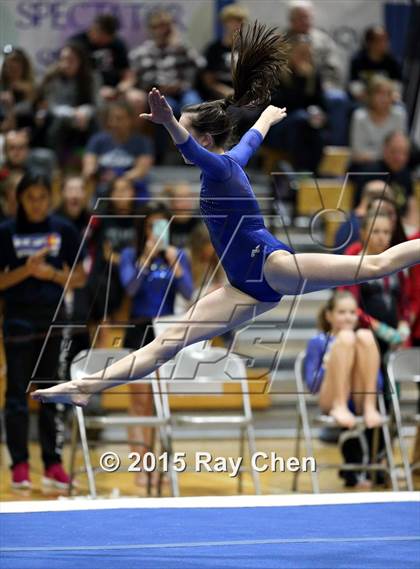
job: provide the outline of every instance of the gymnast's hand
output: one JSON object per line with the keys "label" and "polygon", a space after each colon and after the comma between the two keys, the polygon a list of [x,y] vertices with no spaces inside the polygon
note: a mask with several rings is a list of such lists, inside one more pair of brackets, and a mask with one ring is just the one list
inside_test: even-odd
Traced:
{"label": "gymnast's hand", "polygon": [[281,108],[271,105],[269,105],[263,112],[261,116],[268,120],[271,126],[279,122],[284,119],[287,115],[286,108]]}
{"label": "gymnast's hand", "polygon": [[168,123],[172,121],[174,117],[172,109],[164,97],[157,88],[153,88],[148,95],[148,100],[150,108],[151,114],[143,113],[139,116],[157,124],[163,124]]}

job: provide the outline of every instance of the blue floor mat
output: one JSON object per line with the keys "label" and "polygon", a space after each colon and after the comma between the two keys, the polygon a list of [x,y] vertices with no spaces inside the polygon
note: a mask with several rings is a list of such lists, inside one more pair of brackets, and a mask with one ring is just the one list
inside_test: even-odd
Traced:
{"label": "blue floor mat", "polygon": [[117,509],[3,514],[0,519],[1,569],[114,569],[138,567],[144,569],[187,569],[199,567],[203,569],[280,569],[342,569],[380,569],[389,568],[420,569],[420,504],[416,502],[390,502],[384,503],[308,506],[219,508],[169,508]]}

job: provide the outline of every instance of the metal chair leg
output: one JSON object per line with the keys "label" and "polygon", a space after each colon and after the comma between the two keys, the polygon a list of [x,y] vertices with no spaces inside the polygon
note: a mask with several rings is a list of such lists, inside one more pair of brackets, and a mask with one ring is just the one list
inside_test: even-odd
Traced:
{"label": "metal chair leg", "polygon": [[85,467],[88,479],[89,492],[92,499],[96,499],[97,495],[96,490],[94,471],[91,463],[89,450],[86,431],[83,412],[80,407],[76,407],[75,411],[78,423],[83,455]]}
{"label": "metal chair leg", "polygon": [[[255,441],[255,433],[253,425],[249,424],[247,427],[248,442],[248,446],[250,455],[250,460],[254,454],[255,455],[257,451]],[[251,467],[251,473],[253,480],[255,492],[257,495],[261,495],[261,491],[259,473]]]}
{"label": "metal chair leg", "polygon": [[[299,404],[300,414],[302,421],[302,425],[305,441],[306,451],[309,456],[314,456],[313,447],[313,443],[306,406],[303,393],[298,395],[299,400]],[[319,493],[320,491],[318,475],[316,469],[311,469],[311,475],[312,489],[314,493]]]}
{"label": "metal chair leg", "polygon": [[174,468],[174,456],[172,438],[172,428],[169,424],[162,430],[164,431],[165,443],[169,453],[168,460],[168,471],[170,479],[172,495],[174,497],[179,497],[180,495],[179,485],[178,478],[178,474]]}
{"label": "metal chair leg", "polygon": [[69,473],[70,481],[68,491],[68,496],[70,497],[72,496],[74,476],[75,474],[75,461],[76,457],[78,440],[77,441],[78,431],[78,425],[77,418],[75,413],[73,413],[72,416],[71,441],[69,469]]}
{"label": "metal chair leg", "polygon": [[[372,441],[371,460],[375,460],[375,462],[378,461],[379,443],[379,439],[380,429],[376,427],[373,431],[372,437]],[[377,484],[377,471],[373,471],[372,476],[372,482],[375,487]]]}
{"label": "metal chair leg", "polygon": [[[244,438],[245,432],[244,434],[244,430],[241,426],[240,431],[240,441],[239,456],[242,457],[244,456]],[[243,474],[242,469],[239,469],[238,478],[238,494],[242,494],[243,490]]]}
{"label": "metal chair leg", "polygon": [[391,393],[391,398],[396,426],[402,460],[403,462],[404,471],[408,490],[413,492],[413,482],[412,477],[408,450],[405,439],[403,435],[403,428],[401,412],[399,403],[398,396],[394,388]]}
{"label": "metal chair leg", "polygon": [[[302,429],[302,422],[300,414],[297,409],[297,425],[296,429],[295,452],[295,457],[300,458],[301,439]],[[293,473],[292,484],[292,491],[297,493],[298,489],[298,480],[300,472],[300,469],[298,469]]]}
{"label": "metal chair leg", "polygon": [[[165,436],[162,427],[159,427],[159,432],[160,452],[162,453],[166,452],[168,457],[168,465],[169,463],[170,456],[169,454],[169,450],[166,445],[165,440]],[[164,473],[163,469],[159,469],[158,483],[156,491],[158,497],[161,497],[162,493],[162,486],[163,478],[165,475],[165,471]]]}
{"label": "metal chair leg", "polygon": [[[392,487],[393,491],[398,491],[399,487],[396,469],[393,452],[391,437],[390,433],[389,422],[387,422],[382,425],[382,429],[384,440],[386,455]],[[378,401],[380,413],[385,417],[387,413],[383,394],[378,395]],[[408,486],[408,479],[407,484]]]}

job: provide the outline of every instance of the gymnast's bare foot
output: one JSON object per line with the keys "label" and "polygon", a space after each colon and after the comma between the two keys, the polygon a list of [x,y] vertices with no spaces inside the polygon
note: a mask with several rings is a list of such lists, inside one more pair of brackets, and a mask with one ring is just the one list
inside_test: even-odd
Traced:
{"label": "gymnast's bare foot", "polygon": [[339,425],[345,428],[353,428],[356,423],[356,418],[350,411],[346,406],[337,406],[333,407],[329,413],[330,416],[334,418]]}
{"label": "gymnast's bare foot", "polygon": [[79,384],[75,382],[70,381],[64,383],[58,384],[50,388],[44,389],[38,389],[31,394],[32,398],[43,403],[60,403],[84,407],[88,404],[91,394],[84,392]]}
{"label": "gymnast's bare foot", "polygon": [[367,428],[373,428],[381,426],[383,424],[384,420],[383,416],[373,407],[369,408],[366,408],[364,412],[364,418],[365,424]]}

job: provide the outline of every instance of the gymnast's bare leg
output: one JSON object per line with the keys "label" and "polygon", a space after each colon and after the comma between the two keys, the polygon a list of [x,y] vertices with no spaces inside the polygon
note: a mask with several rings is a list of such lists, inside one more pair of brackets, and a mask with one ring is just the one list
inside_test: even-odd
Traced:
{"label": "gymnast's bare leg", "polygon": [[261,302],[243,293],[230,285],[226,285],[207,295],[198,300],[180,320],[159,336],[152,342],[99,372],[77,381],[71,381],[59,384],[49,389],[38,389],[32,393],[32,397],[43,402],[57,402],[85,406],[88,402],[91,394],[99,392],[109,388],[145,377],[174,356],[184,347],[206,339],[210,339],[242,324],[275,307],[276,303]]}
{"label": "gymnast's bare leg", "polygon": [[273,289],[284,295],[291,295],[302,294],[340,286],[359,284],[369,280],[381,278],[420,263],[420,239],[415,239],[398,244],[379,254],[355,256],[317,253],[301,253],[293,254],[283,250],[275,251],[268,257],[264,267],[265,278]]}
{"label": "gymnast's bare leg", "polygon": [[[91,394],[102,391],[111,387],[145,377],[174,356],[184,347],[204,339],[209,339],[238,326],[275,306],[275,303],[262,303],[228,285],[202,298],[175,324],[151,343],[113,364],[106,369],[80,381],[67,382],[44,390],[37,390],[32,394],[33,398],[46,402],[59,402],[85,406]],[[281,294],[296,295],[344,285],[357,284],[388,275],[420,262],[420,240],[411,240],[397,245],[378,255],[350,256],[310,253],[294,254],[284,251],[274,251],[265,262],[264,273],[269,285]]]}

